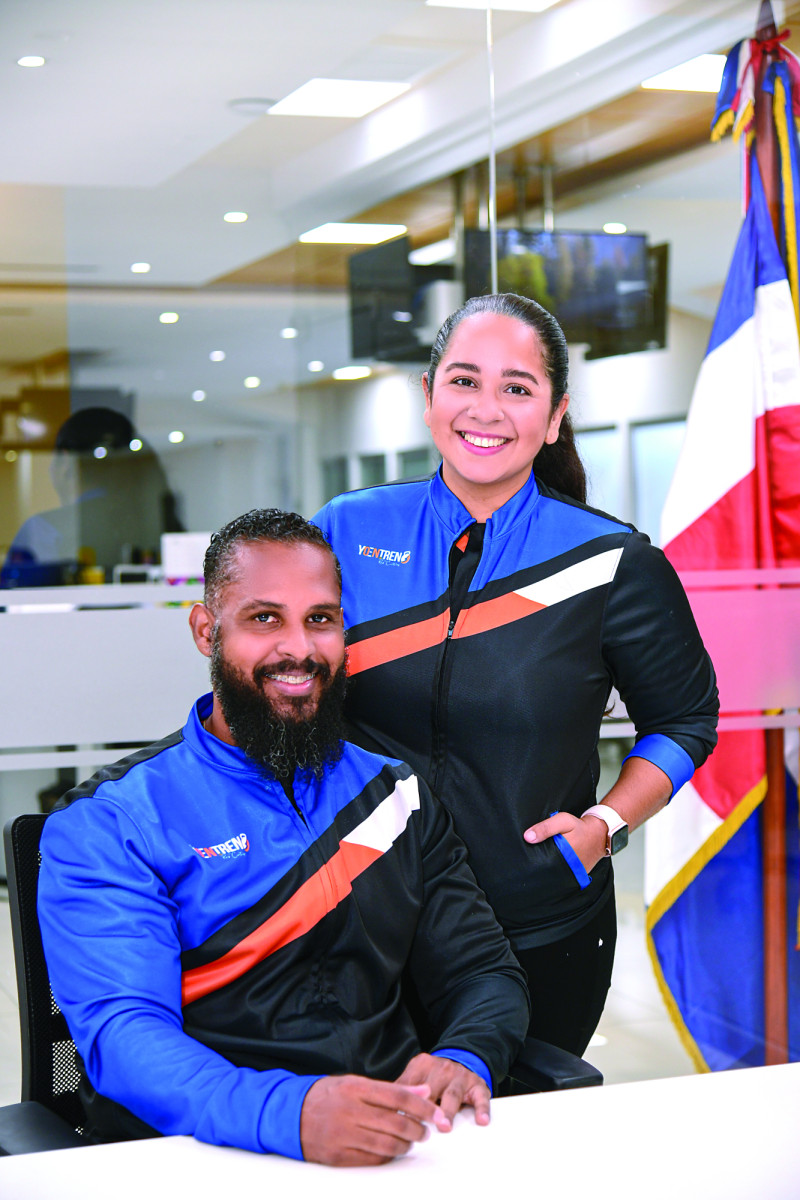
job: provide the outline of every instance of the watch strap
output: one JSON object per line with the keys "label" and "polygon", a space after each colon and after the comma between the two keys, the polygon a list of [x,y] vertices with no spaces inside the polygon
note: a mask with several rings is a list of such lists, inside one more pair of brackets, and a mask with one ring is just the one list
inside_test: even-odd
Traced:
{"label": "watch strap", "polygon": [[623,836],[622,846],[616,847],[612,844],[615,835],[623,831],[627,834],[627,822],[610,806],[606,804],[596,804],[585,810],[582,816],[591,815],[600,819],[607,825],[607,832],[605,854],[606,858],[613,853],[615,848],[620,848],[627,844],[627,837]]}

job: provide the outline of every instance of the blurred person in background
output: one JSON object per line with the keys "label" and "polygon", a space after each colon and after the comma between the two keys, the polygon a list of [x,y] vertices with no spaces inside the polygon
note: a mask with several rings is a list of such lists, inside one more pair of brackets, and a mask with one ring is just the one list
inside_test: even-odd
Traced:
{"label": "blurred person in background", "polygon": [[113,566],[126,562],[158,561],[161,533],[182,531],[163,468],[153,450],[138,436],[130,420],[120,412],[104,407],[87,407],[72,414],[58,430],[50,473],[61,506],[30,516],[15,534],[0,573],[0,588],[50,586],[86,582],[110,582]]}

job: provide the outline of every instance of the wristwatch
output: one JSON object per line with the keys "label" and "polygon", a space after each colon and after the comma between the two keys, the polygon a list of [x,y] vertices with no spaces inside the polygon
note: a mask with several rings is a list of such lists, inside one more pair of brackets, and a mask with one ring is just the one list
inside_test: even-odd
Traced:
{"label": "wristwatch", "polygon": [[607,835],[605,853],[605,857],[613,855],[627,846],[629,835],[628,825],[620,815],[605,803],[593,805],[586,810],[581,816],[591,815],[603,820],[607,827]]}

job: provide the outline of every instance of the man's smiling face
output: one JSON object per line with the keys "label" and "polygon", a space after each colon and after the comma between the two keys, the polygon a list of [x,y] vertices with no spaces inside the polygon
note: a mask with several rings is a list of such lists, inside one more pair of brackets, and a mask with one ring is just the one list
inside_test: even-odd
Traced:
{"label": "man's smiling face", "polygon": [[[219,593],[213,612],[200,604],[192,611],[192,628],[199,648],[211,658],[214,706],[207,724],[208,731],[237,746],[281,775],[298,765],[316,767],[303,750],[304,743],[326,745],[326,754],[338,741],[338,727],[344,686],[344,635],[340,589],[331,552],[310,543],[244,542],[236,552],[230,580]],[[279,771],[270,759],[275,742],[300,760]]]}

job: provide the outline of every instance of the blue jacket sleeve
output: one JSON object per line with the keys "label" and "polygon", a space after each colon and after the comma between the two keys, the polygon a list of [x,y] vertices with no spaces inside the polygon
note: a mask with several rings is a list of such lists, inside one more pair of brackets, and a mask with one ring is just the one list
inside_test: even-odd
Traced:
{"label": "blue jacket sleeve", "polygon": [[479,1076],[484,1081],[491,1094],[492,1090],[492,1082],[491,1075],[486,1065],[480,1057],[467,1051],[456,1049],[444,1048],[432,1051],[432,1056],[437,1057],[448,1058],[462,1065]]}
{"label": "blue jacket sleeve", "polygon": [[38,906],[43,942],[53,990],[94,1087],[163,1134],[190,1134],[206,1142],[301,1158],[300,1113],[306,1093],[319,1076],[299,1076],[284,1070],[259,1071],[238,1067],[182,1031],[179,913],[153,863],[144,834],[116,803],[96,797],[50,815],[44,827]]}

